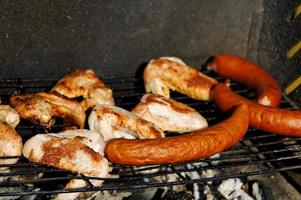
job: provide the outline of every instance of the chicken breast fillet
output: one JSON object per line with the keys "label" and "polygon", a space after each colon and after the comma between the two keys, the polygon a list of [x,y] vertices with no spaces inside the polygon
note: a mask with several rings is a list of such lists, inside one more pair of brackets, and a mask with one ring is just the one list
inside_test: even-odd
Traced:
{"label": "chicken breast fillet", "polygon": [[161,138],[165,136],[162,130],[150,122],[147,121],[128,111],[121,108],[114,106],[106,105],[102,105],[94,108],[89,117],[88,121],[90,130],[95,131],[101,134],[104,138],[105,142],[106,142],[114,138],[121,138],[121,137],[129,139],[140,138],[140,139],[149,138]]}
{"label": "chicken breast fillet", "polygon": [[67,75],[58,81],[56,85],[52,89],[52,91],[55,91],[62,95],[67,96],[65,97],[72,98],[83,97],[84,99],[81,104],[85,110],[86,110],[97,105],[106,104],[110,105],[114,105],[114,101],[113,97],[112,90],[104,84],[94,72],[93,70],[89,69],[83,69],[81,70],[77,70]]}
{"label": "chicken breast fillet", "polygon": [[212,86],[218,82],[216,80],[205,75],[193,68],[186,65],[183,61],[178,58],[172,57],[162,57],[162,58],[151,60],[147,66],[144,71],[144,81],[146,92],[151,93],[158,94],[168,98],[170,97],[170,89],[181,93],[198,100],[209,100],[209,93]]}
{"label": "chicken breast fillet", "polygon": [[142,97],[140,102],[132,111],[132,112],[145,119],[153,123],[165,131],[178,132],[188,132],[208,127],[208,124],[204,117],[199,114],[196,110],[184,104],[171,99],[166,98],[160,95],[151,94],[147,94]]}
{"label": "chicken breast fillet", "polygon": [[103,155],[104,151],[105,143],[103,137],[98,133],[97,132],[84,129],[76,129],[72,130],[68,130],[58,133],[48,134],[51,135],[62,138],[67,138],[79,140],[79,141],[95,151]]}
{"label": "chicken breast fillet", "polygon": [[[1,157],[10,156],[21,156],[23,144],[22,145],[22,140],[20,136],[12,127],[5,123],[1,121],[0,122],[0,155]],[[13,164],[17,162],[18,158],[8,159],[9,158],[5,159],[0,159],[0,163],[1,165],[6,164]],[[0,170],[4,170],[8,168],[5,167],[1,167]]]}
{"label": "chicken breast fillet", "polygon": [[20,120],[19,114],[10,106],[8,105],[0,105],[0,121],[7,123],[9,125],[14,128],[19,124]]}
{"label": "chicken breast fillet", "polygon": [[45,126],[49,128],[55,123],[55,117],[61,118],[69,125],[76,125],[81,128],[84,128],[86,114],[81,105],[77,102],[58,95],[51,93],[41,92],[34,94],[18,95],[10,97],[10,103],[16,110],[20,114],[21,118],[32,121],[33,123],[37,123],[41,125]]}
{"label": "chicken breast fillet", "polygon": [[[104,178],[108,177],[109,171],[108,161],[99,153],[103,153],[103,147],[99,147],[98,141],[102,140],[98,133],[95,133],[84,130],[73,130],[55,134],[38,134],[31,138],[24,144],[23,155],[31,161],[44,164],[87,176]],[[65,188],[70,189],[75,188],[86,187],[87,183],[83,180],[79,179],[73,179],[67,184]],[[56,199],[75,199],[80,193],[67,193],[57,195]],[[91,180],[90,182],[95,186],[100,186],[103,181],[99,180]],[[99,150],[99,152],[94,151],[94,149]]]}
{"label": "chicken breast fillet", "polygon": [[[102,136],[99,134],[95,132],[83,129],[77,129],[73,130],[69,130],[61,132],[57,134],[51,134],[58,137],[75,139],[78,140],[103,156],[104,154],[104,150],[105,144]],[[69,182],[65,187],[65,189],[82,188],[87,186],[87,182],[80,179],[73,179],[69,181]],[[80,193],[61,193],[56,196],[55,200],[72,200],[76,198],[79,194]],[[101,186],[101,185],[103,181],[95,180],[90,180],[93,184],[95,186]]]}

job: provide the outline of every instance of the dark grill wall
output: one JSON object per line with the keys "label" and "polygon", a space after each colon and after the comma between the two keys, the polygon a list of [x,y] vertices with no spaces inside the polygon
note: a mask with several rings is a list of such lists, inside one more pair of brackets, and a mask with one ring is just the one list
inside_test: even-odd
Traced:
{"label": "dark grill wall", "polygon": [[[166,55],[178,56],[189,64],[198,67],[211,55],[224,52],[248,57],[252,60],[261,64],[275,75],[283,87],[301,74],[300,65],[300,53],[289,61],[285,57],[288,49],[301,38],[300,31],[301,17],[289,24],[287,19],[297,5],[299,1],[267,0],[227,0],[223,1],[213,0],[177,1],[173,0],[157,1],[153,0],[131,1],[23,1],[8,1],[1,1],[0,30],[1,34],[0,57],[0,78],[20,77],[25,78],[58,78],[74,69],[81,68],[93,68],[99,75],[120,74],[134,73],[141,64],[153,58]],[[301,97],[300,90],[290,95],[296,100]]]}

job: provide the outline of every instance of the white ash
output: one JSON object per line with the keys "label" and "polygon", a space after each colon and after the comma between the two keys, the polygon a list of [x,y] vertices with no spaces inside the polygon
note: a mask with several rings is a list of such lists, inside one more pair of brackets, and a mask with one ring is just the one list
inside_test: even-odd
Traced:
{"label": "white ash", "polygon": [[[0,183],[7,181],[7,179],[10,177],[8,176],[1,176],[0,179]],[[0,170],[1,173],[9,173],[12,171],[9,169],[2,169],[4,170]]]}
{"label": "white ash", "polygon": [[240,199],[247,200],[254,200],[254,198],[253,198],[243,190],[242,189],[243,184],[241,180],[237,178],[232,178],[234,179],[227,179],[222,181],[217,190],[223,195],[223,197],[227,199],[228,200]]}
{"label": "white ash", "polygon": [[[0,184],[1,182],[12,181],[19,181],[31,179],[36,179],[41,178],[41,173],[37,174],[31,175],[22,175],[6,176],[0,177]],[[7,192],[5,193],[23,192],[28,191],[28,187],[31,188],[33,187],[33,184],[29,183],[24,186],[26,187],[0,187],[0,192],[3,193]],[[35,195],[28,195],[21,198],[19,197],[21,196],[12,196],[0,197],[0,200],[11,200],[15,199],[30,200],[35,198],[37,196]],[[0,172],[3,173],[7,173],[14,172],[14,170],[7,169],[3,171]],[[39,191],[40,189],[41,188],[36,188],[32,191]]]}
{"label": "white ash", "polygon": [[260,187],[258,182],[256,182],[252,184],[252,194],[256,200],[261,200],[264,198],[262,198],[263,196],[263,192]]}
{"label": "white ash", "polygon": [[[1,193],[8,192],[6,193],[22,192],[27,191],[26,188],[18,187],[1,187],[0,191]],[[36,195],[27,195],[29,196],[25,196],[21,198],[20,196],[10,196],[0,197],[0,200],[12,200],[17,199],[26,200],[30,200],[35,199]],[[37,188],[32,191],[38,191],[41,189]]]}
{"label": "white ash", "polygon": [[[220,171],[216,169],[205,169],[207,170],[202,170],[201,173],[201,178],[212,178],[220,174]],[[211,184],[212,184],[212,181],[209,181],[206,183]]]}
{"label": "white ash", "polygon": [[[218,153],[210,157],[210,159],[216,159],[220,158],[220,154]],[[216,160],[209,162],[213,165],[217,165],[221,162],[219,160]]]}
{"label": "white ash", "polygon": [[90,199],[97,200],[121,200],[133,194],[131,192],[109,191],[99,191],[101,192],[91,193],[81,193],[81,194],[78,199],[83,200],[92,200]]}
{"label": "white ash", "polygon": [[[200,198],[200,191],[199,184],[197,183],[193,183],[193,195],[195,200],[199,200]],[[196,171],[191,171],[193,172],[186,172],[186,175],[190,177],[192,181],[193,180],[197,180],[201,178],[200,174]],[[193,168],[192,164],[188,164],[186,165],[188,169],[193,169]]]}
{"label": "white ash", "polygon": [[204,194],[206,198],[206,200],[214,200],[215,198],[209,186],[207,185],[205,185],[204,190]]}

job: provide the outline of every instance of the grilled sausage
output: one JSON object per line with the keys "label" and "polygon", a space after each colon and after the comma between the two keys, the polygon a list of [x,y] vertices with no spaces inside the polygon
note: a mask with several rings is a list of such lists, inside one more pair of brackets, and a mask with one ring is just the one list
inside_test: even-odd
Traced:
{"label": "grilled sausage", "polygon": [[279,105],[281,97],[281,91],[279,86],[276,80],[272,76],[272,75],[263,68],[243,58],[236,56],[222,54],[215,57],[213,61],[208,65],[208,69],[212,70],[220,76],[225,77],[243,84],[253,89],[257,92],[258,96],[257,102],[260,104],[272,107],[276,107]]}
{"label": "grilled sausage", "polygon": [[128,139],[114,139],[108,142],[105,149],[105,155],[111,162],[120,164],[137,165],[158,164],[162,164],[182,162],[194,160],[209,157],[226,149],[234,145],[243,137],[247,130],[249,120],[248,109],[247,105],[244,104],[237,107],[231,117],[209,128],[196,131],[183,135],[173,137],[154,139],[126,140]]}
{"label": "grilled sausage", "polygon": [[182,61],[178,58],[172,57],[163,57],[159,59],[151,60],[145,69],[143,75],[145,86],[146,92],[157,94],[161,95],[168,98],[170,97],[170,89],[184,94],[192,98],[199,100],[208,100],[209,98],[210,89],[217,81],[205,75],[193,68],[188,66]]}
{"label": "grilled sausage", "polygon": [[217,84],[212,90],[211,95],[213,99],[221,110],[226,111],[230,109],[234,105],[240,103],[245,103],[249,106],[250,122],[250,126],[255,128],[285,136],[290,136],[301,137],[301,111],[292,111],[276,108],[271,108],[266,106],[260,105],[245,98],[235,93],[229,88],[223,84]]}

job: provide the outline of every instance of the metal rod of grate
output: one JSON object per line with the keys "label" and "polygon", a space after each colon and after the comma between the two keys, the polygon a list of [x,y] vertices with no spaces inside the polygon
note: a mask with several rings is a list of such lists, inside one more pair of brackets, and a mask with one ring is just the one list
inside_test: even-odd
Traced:
{"label": "metal rod of grate", "polygon": [[[87,177],[70,173],[62,170],[30,162],[21,156],[17,164],[0,165],[3,170],[0,171],[0,196],[15,196],[45,194],[52,194],[70,192],[80,192],[104,190],[125,190],[167,186],[182,184],[188,184],[205,182],[237,177],[244,177],[288,170],[292,170],[301,169],[301,138],[295,138],[281,137],[273,134],[250,128],[246,136],[239,144],[228,150],[210,158],[183,163],[164,165],[156,165],[140,167],[123,166],[111,164],[112,169],[110,178],[103,178]],[[129,110],[135,106],[144,93],[143,82],[131,75],[126,75],[122,76],[117,76],[105,77],[104,80],[113,90],[115,101],[117,105]],[[0,80],[0,94],[2,103],[8,103],[9,96],[16,92],[24,93],[42,91],[48,91],[57,82],[54,80],[36,80],[32,79],[24,80],[16,78],[17,79]],[[208,121],[209,125],[215,124],[225,118],[223,114],[217,109],[213,103],[209,102],[196,101],[180,94],[174,93],[172,97],[198,110]],[[91,183],[89,187],[73,189],[64,189],[64,184],[70,179],[82,179],[88,182],[93,179],[105,180],[101,187],[94,187]],[[40,126],[21,121],[16,130],[25,138],[48,130]],[[192,178],[185,175],[185,173],[192,172],[198,172],[200,175],[204,171],[212,169],[222,171],[227,171],[227,173],[220,173],[210,177]],[[238,93],[249,98],[254,98],[254,93],[235,83],[231,87]],[[296,107],[286,96],[281,103],[281,107],[289,109],[296,109]],[[175,175],[179,178],[171,182],[161,177]],[[53,130],[63,130],[65,127],[59,124],[54,126]],[[0,157],[0,159],[11,159],[16,157]],[[11,188],[22,188],[12,192]]]}

